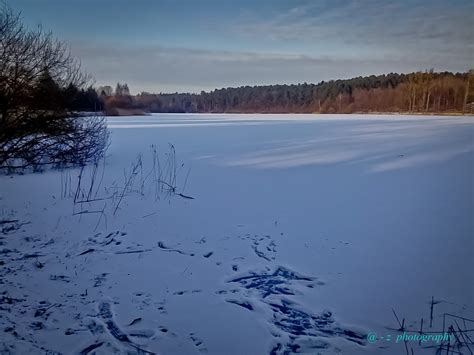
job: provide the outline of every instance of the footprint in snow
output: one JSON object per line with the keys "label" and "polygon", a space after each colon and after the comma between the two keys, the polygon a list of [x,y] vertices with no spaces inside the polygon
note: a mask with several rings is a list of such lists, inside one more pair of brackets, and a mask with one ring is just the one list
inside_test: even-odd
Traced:
{"label": "footprint in snow", "polygon": [[202,340],[200,338],[196,337],[194,333],[190,333],[190,338],[194,344],[198,349],[201,352],[207,352],[207,348],[205,348],[205,347]]}

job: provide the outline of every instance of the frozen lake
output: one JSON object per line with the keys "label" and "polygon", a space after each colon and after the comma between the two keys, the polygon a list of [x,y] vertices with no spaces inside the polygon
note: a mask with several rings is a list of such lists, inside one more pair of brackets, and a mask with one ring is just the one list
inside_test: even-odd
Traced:
{"label": "frozen lake", "polygon": [[[53,350],[66,353],[95,349],[97,353],[150,351],[165,354],[280,354],[295,352],[331,354],[400,354],[413,347],[414,354],[432,354],[437,343],[395,342],[400,327],[393,311],[408,332],[422,329],[442,333],[444,323],[454,324],[457,318],[446,319],[445,313],[474,319],[474,221],[474,117],[342,115],[211,115],[159,114],[148,117],[108,117],[112,138],[104,167],[99,165],[100,184],[92,187],[103,200],[87,203],[79,212],[73,202],[79,169],[0,177],[2,219],[19,220],[2,235],[1,291],[14,302],[0,304],[0,328],[14,327],[3,334],[0,345],[14,352]],[[173,172],[176,161],[176,192],[195,199],[163,194],[158,197],[146,177],[153,171],[153,150],[157,148],[162,171]],[[134,186],[118,200],[139,153],[143,155]],[[373,343],[367,342],[367,334],[373,332],[380,338]],[[170,159],[170,143],[175,147],[176,159]],[[85,169],[83,181],[90,179],[91,168]]]}

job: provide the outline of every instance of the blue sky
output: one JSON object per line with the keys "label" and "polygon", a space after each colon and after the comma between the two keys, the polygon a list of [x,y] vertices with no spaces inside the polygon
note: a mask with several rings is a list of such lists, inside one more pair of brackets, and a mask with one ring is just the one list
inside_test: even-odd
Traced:
{"label": "blue sky", "polygon": [[85,70],[95,77],[97,85],[109,84],[114,86],[117,81],[128,83],[132,91],[171,92],[177,91],[192,92],[230,86],[308,82],[392,72],[407,72],[432,68],[436,70],[464,71],[474,66],[474,0],[401,0],[395,1],[373,0],[241,0],[138,0],[134,1],[118,0],[5,0],[16,10],[21,11],[26,24],[33,26],[40,23],[70,45],[73,54],[80,58]]}

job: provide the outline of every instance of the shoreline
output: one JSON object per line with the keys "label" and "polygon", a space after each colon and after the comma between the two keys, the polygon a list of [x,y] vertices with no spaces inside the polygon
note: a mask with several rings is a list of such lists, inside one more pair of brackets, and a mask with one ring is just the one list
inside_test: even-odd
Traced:
{"label": "shoreline", "polygon": [[125,110],[119,113],[121,114],[112,115],[103,113],[105,116],[112,117],[141,116],[145,116],[161,114],[168,114],[166,115],[174,114],[178,115],[185,114],[208,115],[319,115],[323,116],[340,115],[350,116],[353,115],[381,115],[404,116],[445,116],[447,117],[452,116],[461,117],[465,116],[470,117],[474,117],[474,113],[446,112],[364,112],[342,113],[331,113],[309,112],[145,112],[147,111],[139,112],[135,110],[132,112],[126,112]]}

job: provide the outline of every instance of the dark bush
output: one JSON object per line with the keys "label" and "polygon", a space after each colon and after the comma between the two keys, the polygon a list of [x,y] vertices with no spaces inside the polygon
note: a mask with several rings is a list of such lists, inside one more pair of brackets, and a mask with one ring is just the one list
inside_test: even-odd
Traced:
{"label": "dark bush", "polygon": [[82,107],[77,102],[87,102],[94,98],[90,89],[86,91],[83,89],[90,79],[81,72],[79,62],[71,56],[65,44],[55,39],[51,33],[43,31],[41,27],[33,31],[23,27],[20,16],[4,5],[0,11],[0,168],[12,170],[30,167],[34,169],[46,165],[68,165],[83,164],[97,160],[102,156],[107,146],[109,137],[104,117],[94,114],[84,117],[75,112]]}

